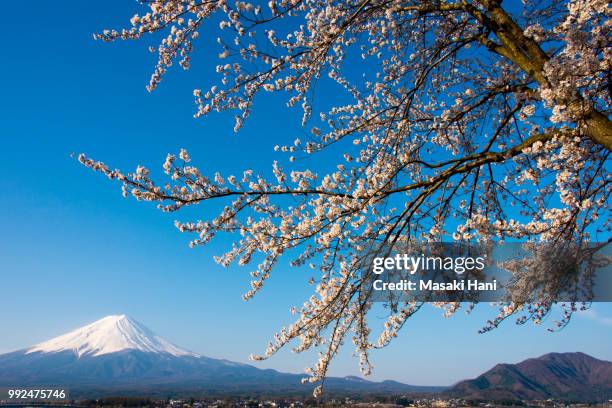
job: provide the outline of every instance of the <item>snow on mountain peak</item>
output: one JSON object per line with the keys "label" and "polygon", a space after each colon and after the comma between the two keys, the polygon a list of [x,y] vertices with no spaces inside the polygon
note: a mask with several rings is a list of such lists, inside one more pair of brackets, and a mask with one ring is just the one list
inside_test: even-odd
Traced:
{"label": "snow on mountain peak", "polygon": [[38,352],[48,353],[66,351],[73,351],[78,357],[85,356],[98,356],[126,350],[136,350],[144,352],[164,353],[176,356],[199,356],[196,354],[179,348],[160,337],[142,325],[126,315],[111,315],[103,318],[95,322],[60,336],[36,345],[27,350],[26,354]]}

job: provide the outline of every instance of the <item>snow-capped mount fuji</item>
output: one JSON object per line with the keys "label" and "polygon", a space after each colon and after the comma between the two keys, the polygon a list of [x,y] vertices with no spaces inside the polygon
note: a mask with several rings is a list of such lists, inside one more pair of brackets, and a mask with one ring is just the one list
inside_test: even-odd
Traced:
{"label": "snow-capped mount fuji", "polygon": [[[312,392],[312,385],[301,384],[302,375],[282,373],[269,369],[259,369],[250,365],[206,357],[180,348],[163,339],[135,320],[125,315],[106,316],[95,322],[31,347],[0,356],[0,387],[57,385],[68,386],[73,397],[89,397],[107,395],[141,395],[160,396],[205,394],[216,395],[264,393],[280,395],[305,394]],[[412,386],[390,381],[379,382],[359,381],[349,378],[327,378],[326,383],[327,390],[346,393],[389,392],[399,393],[440,391],[440,387],[426,387]]]}
{"label": "snow-capped mount fuji", "polygon": [[36,345],[27,350],[26,354],[39,352],[44,353],[52,353],[68,351],[74,352],[78,357],[87,356],[99,356],[127,350],[134,350],[153,353],[165,353],[176,357],[185,356],[200,357],[197,354],[181,349],[160,337],[133,319],[125,315],[111,315],[103,318],[93,323],[70,332],[66,334]]}

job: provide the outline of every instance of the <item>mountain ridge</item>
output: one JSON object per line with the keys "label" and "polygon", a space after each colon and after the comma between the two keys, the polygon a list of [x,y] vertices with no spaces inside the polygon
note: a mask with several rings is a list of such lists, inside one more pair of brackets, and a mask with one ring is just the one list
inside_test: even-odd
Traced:
{"label": "mountain ridge", "polygon": [[[0,355],[0,386],[29,385],[55,385],[59,383],[69,385],[73,394],[85,396],[121,394],[134,395],[144,392],[162,395],[177,393],[201,393],[214,394],[257,393],[310,394],[314,385],[300,383],[304,375],[284,373],[269,369],[261,369],[251,365],[203,356],[182,349],[163,339],[130,317],[123,315],[105,317],[95,322],[31,347]],[[413,386],[397,382],[375,382],[355,377],[336,378],[331,377],[326,380],[326,389],[338,393],[389,392],[393,393],[440,392],[444,387]]]}
{"label": "mountain ridge", "polygon": [[548,353],[536,358],[530,358],[515,364],[503,363],[496,365],[489,370],[475,378],[458,382],[447,391],[447,395],[473,399],[492,399],[499,400],[506,399],[539,400],[551,398],[601,401],[612,398],[612,362],[600,360],[581,352],[570,352],[568,353]]}
{"label": "mountain ridge", "polygon": [[[204,394],[208,395],[267,394],[290,396],[311,394],[314,384],[301,384],[302,374],[283,373],[272,369],[261,369],[251,365],[207,357],[183,349],[163,339],[127,315],[113,315],[102,319],[31,347],[0,355],[0,386],[54,385],[67,384],[76,396],[143,395],[155,396]],[[375,382],[356,376],[330,377],[325,380],[326,390],[337,395],[349,395],[373,393],[415,395],[426,394],[477,400],[541,400],[550,398],[586,401],[602,401],[612,398],[612,362],[597,359],[581,352],[568,353],[550,353],[513,364],[501,363],[475,378],[461,381],[450,387],[413,386],[390,380]]]}

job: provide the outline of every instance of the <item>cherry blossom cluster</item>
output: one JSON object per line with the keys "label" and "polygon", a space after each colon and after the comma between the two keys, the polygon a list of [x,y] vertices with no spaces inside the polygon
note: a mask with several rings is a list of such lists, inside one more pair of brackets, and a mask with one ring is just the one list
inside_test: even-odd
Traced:
{"label": "cherry blossom cluster", "polygon": [[[603,0],[523,1],[519,12],[506,10],[497,0],[377,0],[349,1],[273,0],[260,4],[250,1],[150,0],[143,4],[144,13],[133,16],[129,29],[104,31],[95,37],[107,41],[142,38],[146,34],[160,35],[158,60],[147,89],[155,89],[174,61],[188,69],[195,38],[218,44],[217,79],[194,90],[197,118],[221,111],[234,111],[236,132],[250,115],[256,95],[276,92],[285,96],[288,109],[297,110],[308,135],[275,147],[279,157],[268,173],[207,174],[193,165],[187,151],[169,155],[162,167],[171,181],[159,186],[145,167],[139,165],[133,173],[124,173],[83,155],[78,158],[84,165],[122,183],[125,195],[157,203],[164,212],[215,200],[226,203],[220,212],[196,221],[176,222],[177,229],[194,235],[191,246],[204,245],[220,233],[237,237],[229,250],[215,259],[221,264],[253,265],[247,300],[261,289],[281,259],[290,257],[291,266],[312,268],[313,295],[293,311],[295,321],[277,333],[261,358],[267,358],[291,342],[297,352],[319,347],[321,352],[306,381],[323,384],[330,363],[348,337],[352,338],[364,374],[371,372],[370,350],[388,345],[423,304],[393,305],[382,328],[372,328],[367,317],[372,307],[364,290],[364,277],[359,273],[364,253],[410,241],[469,241],[510,240],[583,243],[610,240],[610,193],[609,156],[612,145],[612,126],[610,122],[610,6]],[[482,330],[494,328],[509,316],[520,315],[518,322],[541,322],[554,308],[554,280],[538,287],[527,285],[526,270],[539,278],[548,274],[533,259],[526,269],[516,268],[515,299],[500,306],[500,314]],[[315,108],[315,91],[324,85],[339,96],[328,109]],[[335,152],[334,171],[322,171],[310,157],[323,150]],[[437,303],[447,317],[466,307],[459,303]],[[565,323],[579,306],[571,304],[563,310]]]}

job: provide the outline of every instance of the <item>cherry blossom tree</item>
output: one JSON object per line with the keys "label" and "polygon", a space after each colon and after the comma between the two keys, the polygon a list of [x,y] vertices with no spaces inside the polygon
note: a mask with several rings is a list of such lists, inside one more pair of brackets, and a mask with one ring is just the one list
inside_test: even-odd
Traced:
{"label": "cherry blossom tree", "polygon": [[[370,373],[369,351],[387,345],[422,304],[413,301],[391,308],[380,335],[375,336],[367,317],[372,305],[359,295],[362,283],[358,268],[363,249],[409,241],[478,240],[569,241],[575,243],[610,240],[610,176],[608,170],[612,136],[610,119],[612,11],[606,0],[525,0],[521,3],[495,0],[345,0],[341,1],[271,0],[266,4],[228,0],[142,0],[143,12],[132,17],[128,28],[95,34],[99,40],[142,39],[149,34],[162,35],[158,45],[149,49],[159,57],[147,88],[152,92],[175,62],[187,70],[191,65],[190,53],[198,41],[216,41],[219,48],[218,80],[205,90],[195,89],[196,119],[220,111],[234,111],[236,132],[250,115],[257,94],[282,93],[310,135],[275,148],[289,158],[288,171],[275,161],[269,174],[202,174],[185,150],[167,156],[163,168],[170,180],[166,184],[153,182],[148,169],[142,166],[127,174],[80,154],[81,163],[121,183],[126,196],[157,203],[162,211],[176,211],[185,206],[224,201],[223,211],[192,222],[176,222],[177,229],[194,235],[191,246],[204,245],[220,233],[237,237],[234,246],[215,260],[225,266],[233,263],[254,265],[248,299],[262,287],[284,254],[294,266],[311,266],[314,293],[302,306],[292,309],[296,321],[277,332],[261,360],[296,339],[295,352],[316,348],[323,350],[307,381],[321,384],[343,341],[352,337],[364,375]],[[484,330],[495,327],[509,316],[540,322],[556,304],[551,296],[534,303],[505,303]],[[330,109],[318,111],[313,103],[316,87],[331,84],[344,91]],[[329,149],[338,152],[335,170],[324,173],[308,158],[294,164],[295,156],[304,158]],[[463,307],[461,303],[436,303],[449,316]],[[566,306],[559,327],[567,324],[577,305]]]}

